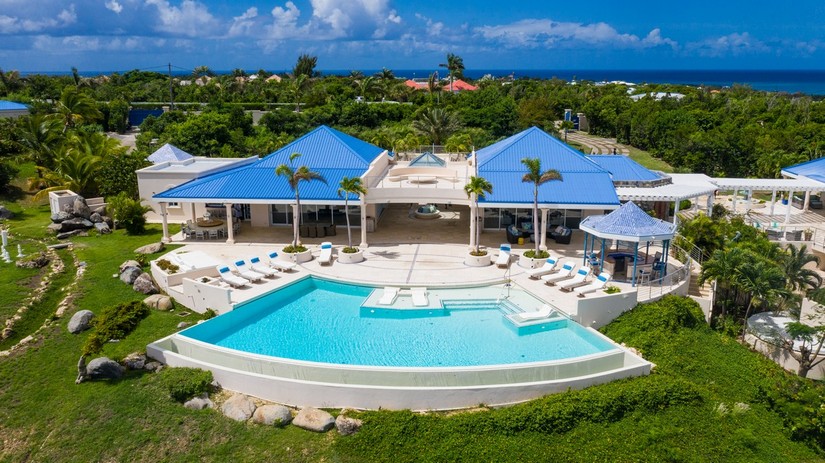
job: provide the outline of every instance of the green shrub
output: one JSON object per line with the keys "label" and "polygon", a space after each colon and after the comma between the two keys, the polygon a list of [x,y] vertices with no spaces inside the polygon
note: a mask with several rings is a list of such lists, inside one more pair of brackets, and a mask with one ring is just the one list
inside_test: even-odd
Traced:
{"label": "green shrub", "polygon": [[103,345],[111,339],[123,339],[137,327],[142,319],[149,315],[150,311],[149,307],[141,301],[135,301],[128,303],[123,303],[118,305],[105,308],[95,320],[93,328],[83,347],[83,355],[89,355],[96,354],[102,350]]}
{"label": "green shrub", "polygon": [[308,249],[305,246],[301,245],[288,245],[283,248],[283,252],[286,253],[299,253],[304,252]]}
{"label": "green shrub", "polygon": [[146,219],[144,214],[152,209],[150,207],[142,205],[139,199],[134,199],[130,197],[124,191],[113,198],[108,200],[108,206],[116,223],[116,226],[121,226],[126,229],[127,233],[131,235],[142,234],[145,230]]}
{"label": "green shrub", "polygon": [[179,265],[173,264],[167,259],[160,259],[155,263],[159,269],[163,270],[167,273],[172,274],[176,273],[179,269]]}
{"label": "green shrub", "polygon": [[167,391],[172,399],[179,402],[184,402],[192,398],[209,392],[213,378],[211,371],[192,368],[166,368],[159,373],[159,383],[161,387]]}
{"label": "green shrub", "polygon": [[613,294],[621,292],[621,290],[618,286],[614,285],[607,285],[604,289],[603,291],[607,294]]}
{"label": "green shrub", "polygon": [[214,310],[216,309],[209,308],[202,314],[203,320],[207,320],[213,318],[218,315],[217,311]]}
{"label": "green shrub", "polygon": [[528,250],[523,253],[524,256],[528,258],[537,259],[545,259],[549,257],[550,256],[549,252],[541,250],[536,254],[535,250]]}

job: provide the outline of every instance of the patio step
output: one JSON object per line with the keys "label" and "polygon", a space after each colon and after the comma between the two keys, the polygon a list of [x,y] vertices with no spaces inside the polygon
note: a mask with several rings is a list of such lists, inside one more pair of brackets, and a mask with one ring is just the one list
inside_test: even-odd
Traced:
{"label": "patio step", "polygon": [[710,282],[706,282],[704,286],[702,286],[699,283],[700,274],[697,272],[691,272],[690,277],[690,281],[688,293],[691,296],[699,297],[707,299],[711,298]]}

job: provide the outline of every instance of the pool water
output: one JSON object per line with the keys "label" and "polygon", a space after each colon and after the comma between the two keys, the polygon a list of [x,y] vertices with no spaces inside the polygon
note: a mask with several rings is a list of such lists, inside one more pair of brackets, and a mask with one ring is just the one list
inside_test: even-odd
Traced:
{"label": "pool water", "polygon": [[399,310],[361,308],[364,302],[374,288],[307,278],[242,305],[233,311],[183,331],[184,336],[230,349],[289,359],[337,364],[390,367],[448,367],[511,364],[566,359],[615,350],[616,346],[569,320],[547,322],[532,326],[528,330],[515,328],[496,304],[451,307],[447,303],[443,309]]}

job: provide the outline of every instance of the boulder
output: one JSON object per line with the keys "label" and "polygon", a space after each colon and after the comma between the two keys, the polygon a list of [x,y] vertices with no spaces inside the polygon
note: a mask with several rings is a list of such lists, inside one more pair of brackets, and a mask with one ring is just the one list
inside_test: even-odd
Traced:
{"label": "boulder", "polygon": [[362,425],[362,421],[358,419],[354,418],[348,417],[342,414],[338,416],[335,420],[335,425],[340,435],[350,435],[356,433],[360,429]]}
{"label": "boulder", "polygon": [[74,217],[69,213],[64,211],[60,211],[56,213],[51,215],[50,218],[52,222],[58,224],[70,219]]}
{"label": "boulder", "polygon": [[47,255],[43,252],[39,252],[39,253],[23,258],[20,260],[16,261],[15,265],[19,268],[24,268],[33,269],[42,268],[49,264],[50,260]]}
{"label": "boulder", "polygon": [[121,362],[126,369],[131,370],[142,370],[146,364],[147,358],[145,354],[138,352],[133,352],[125,357]]}
{"label": "boulder", "polygon": [[98,223],[102,223],[103,221],[101,214],[94,212],[90,216],[89,220],[93,223],[97,224]]}
{"label": "boulder", "polygon": [[119,271],[120,273],[124,272],[127,268],[131,267],[140,269],[142,265],[138,262],[134,260],[127,260],[119,266]]}
{"label": "boulder", "polygon": [[93,213],[99,214],[101,216],[106,216],[106,205],[102,205],[93,209]]}
{"label": "boulder", "polygon": [[144,366],[144,370],[153,372],[157,372],[161,370],[163,366],[164,365],[159,362],[155,361],[149,361],[151,362],[146,362]]}
{"label": "boulder", "polygon": [[47,233],[51,234],[55,234],[59,233],[62,227],[63,226],[59,223],[52,223],[47,226]]}
{"label": "boulder", "polygon": [[86,375],[91,379],[120,379],[123,375],[123,367],[116,362],[106,357],[100,357],[92,360],[86,366]]}
{"label": "boulder", "polygon": [[184,403],[184,407],[189,409],[196,410],[200,410],[214,407],[214,403],[204,394],[204,396],[198,397],[193,398],[188,401]]}
{"label": "boulder", "polygon": [[133,289],[138,292],[148,295],[157,293],[158,290],[149,274],[144,272],[139,275],[134,281],[133,285]]}
{"label": "boulder", "polygon": [[98,222],[100,223],[95,223],[94,225],[97,230],[99,234],[103,235],[110,234],[111,232],[109,225],[104,222]]}
{"label": "boulder", "polygon": [[182,321],[176,325],[178,329],[184,329],[190,326],[190,323],[188,322]]}
{"label": "boulder", "polygon": [[292,420],[292,415],[290,409],[281,405],[276,405],[268,404],[257,408],[253,414],[252,419],[254,423],[281,427],[289,424]]}
{"label": "boulder", "polygon": [[73,214],[73,208],[72,204],[67,204],[64,204],[62,208],[62,212],[67,212],[65,213]]}
{"label": "boulder", "polygon": [[134,251],[137,254],[154,254],[164,249],[164,245],[161,241],[156,243],[154,243],[140,247]]}
{"label": "boulder", "polygon": [[70,320],[67,327],[69,332],[73,334],[77,334],[90,328],[92,319],[94,318],[94,313],[88,310],[80,310],[73,315]]}
{"label": "boulder", "polygon": [[108,216],[102,216],[103,222],[107,224],[110,227],[108,228],[113,228],[114,226],[114,222],[112,218]]}
{"label": "boulder", "polygon": [[70,238],[74,236],[80,235],[84,231],[82,230],[73,230],[73,231],[58,233],[56,237],[58,240],[62,240]]}
{"label": "boulder", "polygon": [[136,267],[128,267],[120,273],[120,278],[124,283],[132,285],[135,282],[139,275],[143,273],[141,269]]}
{"label": "boulder", "polygon": [[0,220],[5,220],[10,219],[14,217],[14,213],[6,208],[5,206],[1,205],[0,206]]}
{"label": "boulder", "polygon": [[59,232],[67,232],[77,230],[83,230],[91,228],[95,225],[92,222],[84,218],[71,218],[73,219],[66,220],[60,223],[61,227]]}
{"label": "boulder", "polygon": [[322,410],[310,407],[299,410],[292,423],[296,426],[308,430],[316,432],[328,432],[335,424],[335,420],[331,414]]}
{"label": "boulder", "polygon": [[246,396],[242,394],[235,394],[222,405],[221,410],[224,415],[236,421],[247,421],[252,415],[256,408],[254,403]]}
{"label": "boulder", "polygon": [[77,217],[81,217],[85,219],[89,219],[91,215],[92,211],[86,203],[85,199],[79,196],[73,201],[73,214]]}
{"label": "boulder", "polygon": [[157,310],[166,311],[173,309],[174,306],[172,300],[169,296],[159,294],[155,294],[146,298],[143,302],[150,307]]}

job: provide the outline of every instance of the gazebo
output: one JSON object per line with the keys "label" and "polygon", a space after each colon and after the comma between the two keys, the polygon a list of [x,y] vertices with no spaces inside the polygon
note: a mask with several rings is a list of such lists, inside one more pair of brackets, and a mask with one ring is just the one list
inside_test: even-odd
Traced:
{"label": "gazebo", "polygon": [[[662,242],[661,262],[654,258],[650,263],[651,269],[662,272],[660,277],[664,277],[667,267],[668,252],[671,241],[676,232],[676,225],[653,217],[648,214],[631,201],[606,215],[589,216],[580,223],[580,229],[585,232],[584,247],[586,263],[604,268],[606,258],[614,264],[614,278],[619,268],[626,271],[625,260],[633,258],[633,270],[631,278],[633,285],[637,284],[639,265],[639,244],[645,244],[645,258],[641,265],[648,265],[650,244],[657,242]],[[606,256],[606,243],[609,239],[615,241],[615,249]],[[620,242],[633,243],[633,248],[622,250],[619,246]],[[597,238],[600,242],[600,252],[596,255]]]}

